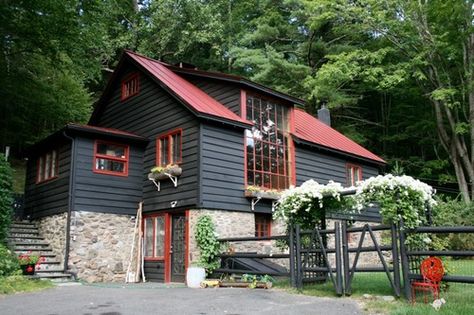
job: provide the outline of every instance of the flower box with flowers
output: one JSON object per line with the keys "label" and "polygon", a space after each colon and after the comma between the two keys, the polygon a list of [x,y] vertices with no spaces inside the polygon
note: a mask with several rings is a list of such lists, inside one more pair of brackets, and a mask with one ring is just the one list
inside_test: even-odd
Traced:
{"label": "flower box with flowers", "polygon": [[280,199],[281,195],[282,194],[278,191],[274,190],[264,190],[258,187],[254,186],[248,186],[246,190],[245,191],[245,197],[250,198],[266,199],[271,200],[276,200]]}
{"label": "flower box with flowers", "polygon": [[180,176],[182,173],[182,168],[175,164],[171,164],[169,165],[164,166],[166,167],[157,166],[151,169],[149,175],[148,173],[148,178],[151,180],[161,180],[168,179],[170,175],[176,177]]}
{"label": "flower box with flowers", "polygon": [[31,251],[27,252],[29,253],[19,255],[18,260],[20,266],[22,270],[23,275],[34,275],[35,271],[35,270],[39,269],[39,265],[43,260],[44,262],[44,257],[39,256],[37,255],[33,255]]}

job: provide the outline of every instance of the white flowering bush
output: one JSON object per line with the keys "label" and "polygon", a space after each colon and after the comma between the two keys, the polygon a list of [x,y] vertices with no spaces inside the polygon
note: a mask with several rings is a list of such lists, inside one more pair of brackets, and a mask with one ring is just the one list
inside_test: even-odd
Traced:
{"label": "white flowering bush", "polygon": [[425,206],[433,206],[437,203],[433,200],[434,192],[432,187],[409,176],[396,176],[389,174],[388,175],[373,177],[358,183],[354,198],[348,197],[341,198],[341,192],[345,190],[342,185],[331,181],[325,185],[320,184],[313,180],[306,181],[299,187],[294,187],[284,191],[274,213],[274,218],[279,218],[290,224],[299,224],[304,228],[313,228],[322,220],[326,210],[348,210],[354,206],[355,210],[361,210],[365,207],[377,203],[380,207],[381,214],[385,222],[398,222],[402,217],[406,228],[413,228],[419,226],[425,219]]}
{"label": "white flowering bush", "polygon": [[308,180],[298,187],[293,187],[283,192],[280,201],[273,214],[275,219],[283,219],[285,222],[293,224],[300,224],[302,228],[314,228],[315,225],[320,222],[324,215],[324,209],[341,209],[347,198],[341,198],[340,194],[344,189],[341,184],[331,181],[325,185],[320,184],[313,180]]}
{"label": "white flowering bush", "polygon": [[434,206],[436,202],[433,197],[435,192],[432,187],[424,183],[409,176],[396,176],[390,174],[382,176],[372,177],[360,183],[357,188],[356,197],[357,207],[359,210],[373,202],[377,202],[380,207],[381,214],[385,222],[398,222],[402,217],[407,228],[414,228],[420,225],[425,219],[425,210],[426,206]]}

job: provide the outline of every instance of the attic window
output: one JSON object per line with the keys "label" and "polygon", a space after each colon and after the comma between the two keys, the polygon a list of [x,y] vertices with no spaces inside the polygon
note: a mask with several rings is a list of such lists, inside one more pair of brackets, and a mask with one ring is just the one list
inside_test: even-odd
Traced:
{"label": "attic window", "polygon": [[350,186],[355,186],[357,182],[361,181],[362,179],[362,169],[360,166],[351,164],[347,164],[346,166],[347,180],[347,185]]}
{"label": "attic window", "polygon": [[158,137],[156,145],[157,151],[157,159],[156,164],[163,167],[170,164],[178,164],[182,162],[182,130],[178,129],[170,132],[162,136]]}
{"label": "attic window", "polygon": [[251,130],[245,130],[246,142],[246,167],[247,185],[251,185],[268,189],[282,190],[288,188],[290,183],[288,134],[288,108],[280,104],[248,94],[246,102],[246,118],[254,124]]}
{"label": "attic window", "polygon": [[105,142],[101,141],[95,141],[94,168],[94,172],[104,174],[120,176],[128,176],[128,167],[129,151],[129,147],[125,145]]}
{"label": "attic window", "polygon": [[121,99],[122,101],[139,93],[139,75],[140,74],[136,73],[129,76],[123,81],[122,82],[121,95]]}
{"label": "attic window", "polygon": [[38,162],[37,183],[47,181],[56,178],[58,175],[58,155],[56,150],[52,150],[39,157]]}

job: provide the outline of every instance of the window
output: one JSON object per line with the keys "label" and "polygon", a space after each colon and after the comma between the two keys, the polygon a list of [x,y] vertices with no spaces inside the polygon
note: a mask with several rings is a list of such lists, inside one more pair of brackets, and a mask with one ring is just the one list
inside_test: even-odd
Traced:
{"label": "window", "polygon": [[100,141],[96,141],[95,144],[94,167],[94,172],[98,173],[122,176],[128,176],[128,167],[129,147],[125,145],[104,142]]}
{"label": "window", "polygon": [[159,216],[151,217],[146,217],[144,220],[144,235],[145,239],[144,240],[145,258],[150,259],[164,259],[165,230],[165,219],[163,215]]}
{"label": "window", "polygon": [[250,95],[248,95],[246,102],[246,118],[254,123],[252,130],[245,130],[246,144],[246,155],[247,185],[251,185],[269,189],[283,190],[289,187],[290,182],[288,156],[289,158],[288,141],[288,108],[282,105]]}
{"label": "window", "polygon": [[157,166],[165,166],[171,164],[177,164],[182,162],[182,130],[175,130],[165,135],[161,136],[157,140]]}
{"label": "window", "polygon": [[135,73],[126,78],[122,83],[121,92],[121,99],[122,101],[134,95],[138,94],[139,90],[139,77],[138,73]]}
{"label": "window", "polygon": [[362,179],[362,169],[360,166],[349,164],[346,165],[347,179],[347,185],[350,186],[355,186],[357,182],[361,181]]}
{"label": "window", "polygon": [[37,179],[37,183],[46,181],[52,179],[56,178],[58,175],[58,155],[56,150],[52,150],[43,155],[38,158],[38,166]]}
{"label": "window", "polygon": [[255,214],[255,237],[264,237],[271,236],[271,215],[263,214]]}

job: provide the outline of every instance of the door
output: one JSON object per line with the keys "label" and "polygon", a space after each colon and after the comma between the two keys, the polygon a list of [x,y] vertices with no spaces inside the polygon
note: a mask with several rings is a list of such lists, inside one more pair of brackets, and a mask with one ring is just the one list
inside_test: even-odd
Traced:
{"label": "door", "polygon": [[185,246],[186,232],[186,218],[184,214],[172,215],[171,230],[171,244],[170,248],[171,258],[171,282],[185,282],[185,260],[186,250]]}

